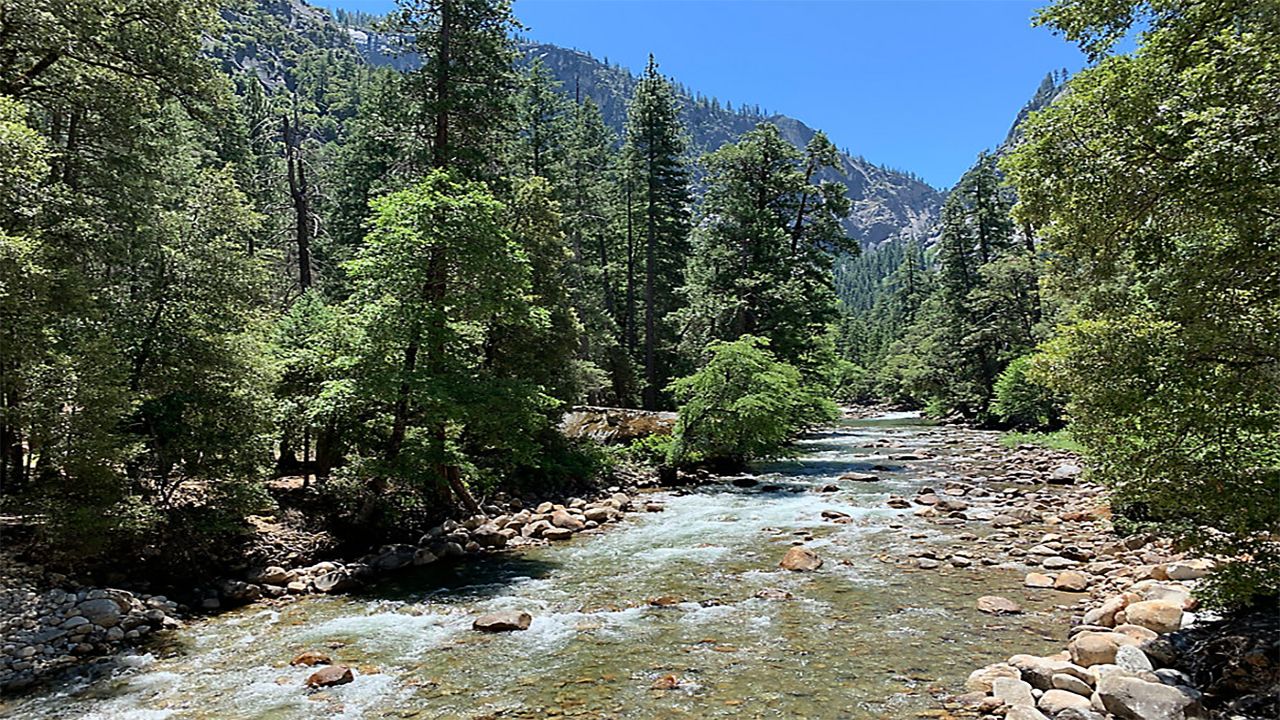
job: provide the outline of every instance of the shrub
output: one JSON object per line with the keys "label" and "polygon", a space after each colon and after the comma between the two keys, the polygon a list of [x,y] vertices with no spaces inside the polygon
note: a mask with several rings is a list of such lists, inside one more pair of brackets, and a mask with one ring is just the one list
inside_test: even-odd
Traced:
{"label": "shrub", "polygon": [[740,466],[751,460],[781,455],[787,441],[805,426],[832,419],[837,416],[835,404],[803,385],[800,372],[790,365],[776,359],[769,350],[767,339],[745,335],[735,341],[715,343],[709,346],[710,358],[704,366],[692,375],[674,381],[669,389],[680,405],[680,414],[667,460],[674,465],[702,462],[728,466]]}
{"label": "shrub", "polygon": [[1028,355],[1017,358],[1009,364],[997,379],[994,388],[994,398],[990,411],[1001,423],[1020,429],[1045,429],[1060,425],[1062,418],[1062,402],[1060,397],[1050,389],[1036,380],[1031,371],[1034,361],[1033,356]]}

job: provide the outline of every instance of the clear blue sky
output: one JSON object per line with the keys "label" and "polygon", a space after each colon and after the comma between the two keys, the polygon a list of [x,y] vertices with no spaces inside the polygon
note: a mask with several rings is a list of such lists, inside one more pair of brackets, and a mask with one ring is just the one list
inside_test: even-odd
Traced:
{"label": "clear blue sky", "polygon": [[[827,132],[838,145],[875,162],[914,172],[937,187],[950,187],[973,161],[979,151],[999,144],[1016,114],[1049,70],[1082,68],[1085,60],[1076,48],[1046,29],[1030,27],[1033,12],[1047,1],[994,0],[515,0],[515,11],[531,38],[583,50],[639,71],[652,51],[664,72],[702,94],[790,115]],[[322,0],[323,5],[382,13],[394,7],[394,0]]]}

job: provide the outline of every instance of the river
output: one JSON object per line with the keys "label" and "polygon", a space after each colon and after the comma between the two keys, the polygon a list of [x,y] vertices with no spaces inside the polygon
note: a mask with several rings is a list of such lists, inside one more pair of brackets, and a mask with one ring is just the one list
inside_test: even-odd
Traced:
{"label": "river", "polygon": [[[666,512],[636,514],[598,534],[468,564],[413,571],[359,595],[307,598],[279,608],[249,607],[193,622],[151,653],[118,657],[118,670],[105,678],[22,698],[8,708],[11,717],[158,720],[164,718],[234,719],[369,718],[909,718],[939,707],[935,695],[958,691],[969,671],[1019,652],[1052,653],[1067,618],[1052,594],[1027,604],[1028,615],[1000,618],[982,615],[973,608],[979,595],[1012,591],[1022,583],[1018,569],[981,567],[915,570],[903,562],[911,548],[951,548],[958,533],[982,531],[975,522],[963,527],[940,526],[884,504],[891,492],[911,497],[921,485],[937,485],[948,476],[948,463],[992,438],[966,430],[931,427],[907,416],[887,416],[873,421],[848,421],[802,441],[796,459],[758,467],[753,488],[721,483],[645,497],[665,501]],[[303,688],[311,669],[289,667],[289,659],[306,650],[322,650],[355,670],[355,682],[315,693]],[[475,615],[498,609],[525,609],[535,618],[525,632],[486,635],[469,629]],[[790,573],[777,567],[788,545],[801,540],[826,561],[815,573]],[[817,492],[847,471],[867,472],[879,465],[882,482],[842,483],[836,493]],[[915,450],[932,459],[895,462],[888,456]],[[821,517],[825,509],[847,514],[851,520],[839,525]],[[679,682],[672,690],[651,687],[669,674]]]}

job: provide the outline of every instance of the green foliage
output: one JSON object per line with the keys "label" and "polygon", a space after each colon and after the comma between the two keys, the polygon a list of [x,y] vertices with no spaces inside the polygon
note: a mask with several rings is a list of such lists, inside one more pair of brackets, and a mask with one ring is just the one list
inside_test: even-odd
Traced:
{"label": "green foliage", "polygon": [[1006,432],[1001,437],[1001,443],[1007,447],[1014,448],[1024,444],[1033,445],[1055,450],[1061,450],[1078,453],[1083,453],[1085,450],[1083,446],[1071,436],[1069,429],[1064,428],[1049,432]]}
{"label": "green foliage", "polygon": [[1034,361],[1034,356],[1023,356],[1011,362],[997,378],[991,412],[1003,424],[1020,429],[1035,429],[1051,427],[1060,423],[1063,409],[1062,399],[1034,378],[1030,369]]}
{"label": "green foliage", "polygon": [[684,292],[689,304],[674,315],[677,325],[684,328],[683,349],[686,358],[696,359],[710,342],[754,335],[769,338],[771,351],[786,362],[801,367],[809,378],[827,370],[818,358],[829,326],[837,317],[831,278],[831,253],[858,251],[839,224],[850,208],[842,189],[813,182],[814,174],[834,163],[834,149],[822,134],[817,134],[804,154],[788,143],[774,125],[763,123],[736,142],[704,157],[708,188],[687,269]]}
{"label": "green foliage", "polygon": [[834,405],[803,385],[800,371],[776,359],[768,349],[768,339],[745,335],[732,342],[714,342],[708,348],[709,360],[695,374],[673,381],[670,390],[680,404],[679,417],[667,460],[674,465],[702,462],[739,466],[751,460],[773,457],[783,452],[786,444],[797,432],[810,425],[832,419],[838,414]]}
{"label": "green foliage", "polygon": [[1280,37],[1274,3],[1157,1],[1140,3],[1057,3],[1040,17],[1100,57],[1137,17],[1151,23],[1136,54],[1106,57],[1070,81],[1070,92],[1031,119],[1025,141],[1005,165],[1019,192],[1018,216],[1039,228],[1051,253],[1050,287],[1067,306],[1064,328],[1045,346],[1044,378],[1069,396],[1073,435],[1087,448],[1096,476],[1112,485],[1117,506],[1133,518],[1179,532],[1205,550],[1252,562],[1216,584],[1211,600],[1228,606],[1276,592],[1280,529],[1280,239],[1273,209],[1280,204],[1280,136],[1273,130],[1280,90]]}
{"label": "green foliage", "polygon": [[[666,318],[678,305],[677,284],[688,253],[691,195],[685,157],[687,139],[680,122],[678,100],[671,82],[659,73],[652,55],[644,75],[637,85],[629,106],[623,152],[627,237],[625,257],[625,299],[622,315],[626,347],[634,354],[638,352],[644,372],[643,404],[646,409],[656,409],[660,401],[659,395],[670,375],[674,330]],[[636,303],[643,306],[642,319]]]}

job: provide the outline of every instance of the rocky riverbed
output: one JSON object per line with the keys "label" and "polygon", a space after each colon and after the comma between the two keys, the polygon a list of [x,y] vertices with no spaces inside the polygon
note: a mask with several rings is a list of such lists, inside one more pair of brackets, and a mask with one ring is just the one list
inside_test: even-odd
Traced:
{"label": "rocky riverbed", "polygon": [[[164,641],[114,657],[109,678],[87,679],[10,700],[0,713],[39,718],[584,717],[1024,717],[1137,717],[1120,702],[1144,702],[1152,684],[1191,696],[1149,624],[1160,623],[1194,627],[1204,620],[1185,591],[1207,564],[1181,556],[1156,538],[1119,539],[1111,533],[1105,493],[1084,481],[1074,457],[1037,448],[1004,448],[995,433],[920,425],[909,417],[850,422],[804,441],[798,459],[676,490],[651,489],[529,506],[508,501],[485,508],[484,516],[442,525],[417,542],[342,563],[257,568],[243,580],[255,602],[162,634]],[[218,603],[244,602],[219,589]]]}

